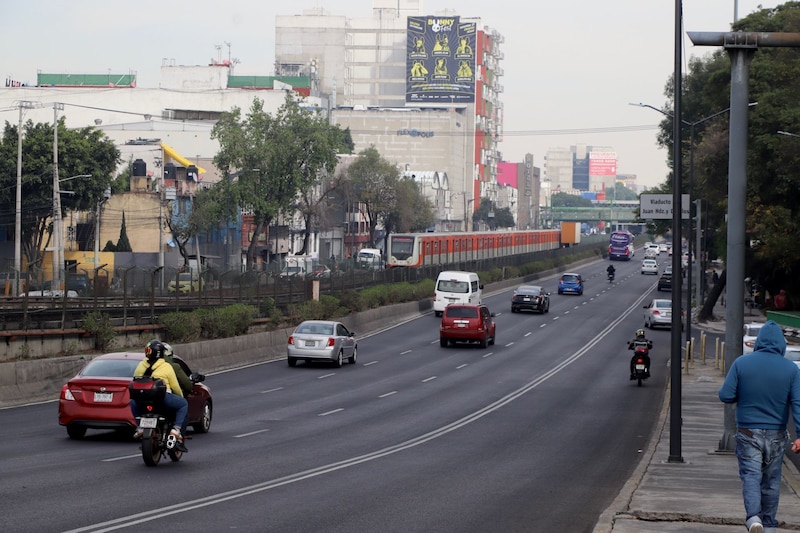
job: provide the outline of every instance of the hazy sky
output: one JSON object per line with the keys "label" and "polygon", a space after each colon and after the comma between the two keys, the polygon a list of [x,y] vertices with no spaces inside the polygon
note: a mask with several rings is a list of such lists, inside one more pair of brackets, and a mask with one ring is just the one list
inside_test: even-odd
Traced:
{"label": "hazy sky", "polygon": [[[547,148],[584,144],[613,146],[618,155],[618,173],[637,174],[641,184],[652,186],[665,181],[667,152],[656,147],[656,126],[663,117],[654,110],[627,105],[640,101],[660,108],[666,100],[663,89],[674,68],[675,0],[568,0],[521,2],[514,0],[425,0],[425,15],[450,8],[463,17],[476,17],[505,36],[503,70],[504,137],[500,147],[506,161],[521,161],[525,153],[534,153],[534,165],[542,167]],[[275,15],[299,15],[303,9],[322,6],[331,14],[357,18],[371,17],[373,0],[302,0],[280,1],[230,0],[222,2],[171,0],[125,2],[102,0],[37,0],[5,1],[0,18],[0,75],[35,84],[37,70],[52,73],[123,73],[137,71],[139,87],[157,87],[162,58],[174,59],[177,65],[203,65],[222,53],[239,59],[236,74],[273,74]],[[772,8],[784,2],[767,0],[683,0],[684,31],[729,31],[737,5],[740,20],[759,7]],[[708,55],[714,48],[693,46],[684,32],[683,72],[690,57]],[[721,110],[709,108],[707,116]],[[14,120],[1,114],[0,121]]]}

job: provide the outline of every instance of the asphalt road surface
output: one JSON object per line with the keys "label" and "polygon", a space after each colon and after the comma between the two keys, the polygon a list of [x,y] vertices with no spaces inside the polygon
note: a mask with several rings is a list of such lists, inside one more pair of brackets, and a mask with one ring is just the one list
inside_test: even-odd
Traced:
{"label": "asphalt road surface", "polygon": [[0,521],[4,532],[193,531],[292,532],[523,532],[553,530],[588,533],[633,471],[653,429],[664,398],[669,356],[669,331],[647,332],[653,342],[653,377],[640,387],[628,379],[628,341],[643,324],[643,305],[654,296],[658,277],[639,274],[639,261],[615,262],[617,277],[612,285],[606,278],[604,261],[579,269],[587,280],[583,296],[557,295],[557,276],[537,282],[552,292],[549,314],[510,313],[510,291],[486,296],[484,301],[497,316],[497,343],[489,347],[439,347],[437,318],[431,313],[375,335],[359,337],[358,363],[341,367],[301,363],[290,369],[284,359],[206,377],[216,402],[211,433],[194,435],[181,462],[145,467],[136,443],[113,433],[90,430],[83,441],[72,441],[58,424],[56,402],[0,410]]}

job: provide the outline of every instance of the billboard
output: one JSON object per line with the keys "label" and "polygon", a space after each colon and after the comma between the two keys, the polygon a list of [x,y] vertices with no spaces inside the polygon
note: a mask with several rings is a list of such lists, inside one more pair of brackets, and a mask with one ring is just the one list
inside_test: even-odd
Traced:
{"label": "billboard", "polygon": [[406,103],[414,105],[425,104],[441,105],[463,103],[473,103],[475,99],[475,71],[476,57],[475,53],[477,28],[475,23],[460,23],[460,17],[447,17],[427,16],[427,17],[407,17],[407,59],[406,82]]}
{"label": "billboard", "polygon": [[617,168],[617,156],[616,152],[604,152],[592,151],[589,155],[589,176],[616,176]]}

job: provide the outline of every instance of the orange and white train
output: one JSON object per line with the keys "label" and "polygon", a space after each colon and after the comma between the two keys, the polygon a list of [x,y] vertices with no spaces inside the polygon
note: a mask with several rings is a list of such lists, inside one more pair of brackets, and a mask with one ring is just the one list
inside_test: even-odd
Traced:
{"label": "orange and white train", "polygon": [[398,234],[389,236],[386,268],[401,267],[416,267],[493,258],[550,250],[560,248],[560,230],[521,230],[517,231],[448,233],[434,233]]}

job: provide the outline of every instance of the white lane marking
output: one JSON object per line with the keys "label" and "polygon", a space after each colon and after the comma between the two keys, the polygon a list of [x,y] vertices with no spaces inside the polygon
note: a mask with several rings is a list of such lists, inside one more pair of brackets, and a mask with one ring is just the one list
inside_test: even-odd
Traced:
{"label": "white lane marking", "polygon": [[404,355],[409,353],[413,350],[408,350],[401,352],[400,355]]}
{"label": "white lane marking", "polygon": [[378,361],[371,361],[369,362],[364,364],[363,366],[368,366],[378,363]]}
{"label": "white lane marking", "polygon": [[570,313],[570,311],[568,310],[564,312],[565,315]]}
{"label": "white lane marking", "polygon": [[559,316],[556,316],[552,319],[554,320],[558,320],[559,318]]}
{"label": "white lane marking", "polygon": [[259,393],[264,394],[278,391],[283,390],[283,387],[278,387],[276,388],[270,389],[262,391]]}
{"label": "white lane marking", "polygon": [[485,358],[493,355],[493,352],[490,352],[482,356],[482,358]]}
{"label": "white lane marking", "polygon": [[433,380],[437,379],[437,376],[432,376],[428,378],[427,378],[421,381],[424,383],[426,383]]}
{"label": "white lane marking", "polygon": [[458,370],[463,368],[469,365],[467,364],[463,364],[456,367],[457,371]]}
{"label": "white lane marking", "polygon": [[322,375],[317,378],[318,379],[324,379],[330,377],[335,376],[335,373],[330,373],[328,374]]}
{"label": "white lane marking", "polygon": [[436,344],[440,342],[439,340],[435,340],[429,343],[432,345]]}
{"label": "white lane marking", "polygon": [[100,460],[103,462],[113,462],[117,461],[124,460],[141,457],[141,454],[136,454],[134,455],[124,456],[106,459]]}
{"label": "white lane marking", "polygon": [[378,398],[384,398],[392,395],[397,394],[397,391],[392,391],[378,396]]}
{"label": "white lane marking", "polygon": [[317,415],[321,417],[324,416],[328,416],[328,415],[337,413],[344,410],[343,408],[339,408],[326,412],[324,412]]}
{"label": "white lane marking", "polygon": [[542,328],[546,326],[548,324],[544,323],[542,324],[538,327]]}
{"label": "white lane marking", "polygon": [[509,342],[511,343],[507,343],[504,347],[509,347],[513,345],[515,343],[513,342]]}
{"label": "white lane marking", "polygon": [[263,430],[259,430],[247,433],[232,436],[234,437],[232,438],[239,438],[246,437],[258,434],[269,431],[268,429],[261,429]]}
{"label": "white lane marking", "polygon": [[525,334],[524,337],[530,336],[532,333],[533,332],[529,332]]}
{"label": "white lane marking", "polygon": [[577,309],[580,307],[577,305],[573,307],[575,308],[573,309]]}

